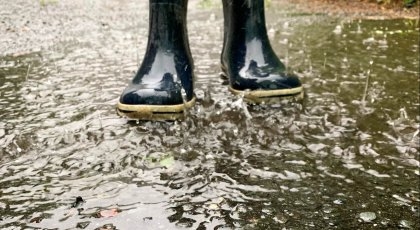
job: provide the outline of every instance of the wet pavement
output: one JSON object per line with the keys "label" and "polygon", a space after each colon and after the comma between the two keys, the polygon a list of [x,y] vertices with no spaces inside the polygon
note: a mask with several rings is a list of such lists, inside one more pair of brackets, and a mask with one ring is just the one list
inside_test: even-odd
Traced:
{"label": "wet pavement", "polygon": [[[190,1],[188,26],[192,53],[195,61],[197,103],[184,122],[130,122],[116,115],[115,108],[118,96],[134,74],[145,52],[148,21],[147,1],[123,0],[73,0],[8,1],[0,0],[0,192],[0,229],[316,229],[418,229],[420,216],[419,161],[419,22],[415,20],[358,20],[300,13],[291,5],[271,0],[266,11],[269,34],[274,49],[289,68],[300,76],[305,88],[306,98],[302,101],[287,101],[274,105],[251,106],[229,93],[225,82],[219,75],[219,61],[222,44],[222,10],[219,1]],[[80,195],[85,202],[75,202]]]}

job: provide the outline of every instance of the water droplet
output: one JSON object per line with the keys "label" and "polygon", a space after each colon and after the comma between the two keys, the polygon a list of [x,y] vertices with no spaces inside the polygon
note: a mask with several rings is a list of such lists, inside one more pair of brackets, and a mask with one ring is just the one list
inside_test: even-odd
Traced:
{"label": "water droplet", "polygon": [[399,223],[399,227],[409,229],[413,228],[412,227],[412,223],[410,221],[406,220],[401,220]]}
{"label": "water droplet", "polygon": [[323,212],[327,214],[331,213],[333,210],[332,208],[327,207],[325,208],[324,208]]}
{"label": "water droplet", "polygon": [[273,218],[273,220],[281,224],[283,224],[287,223],[289,219],[288,218],[286,215],[282,214],[279,214]]}
{"label": "water droplet", "polygon": [[363,212],[359,214],[359,218],[363,220],[365,222],[370,222],[376,219],[376,214],[373,212]]}
{"label": "water droplet", "polygon": [[357,32],[355,33],[361,34],[362,32],[362,30],[360,24],[358,24],[357,27]]}
{"label": "water droplet", "polygon": [[333,31],[333,33],[337,34],[341,34],[342,32],[342,27],[339,25],[337,25]]}

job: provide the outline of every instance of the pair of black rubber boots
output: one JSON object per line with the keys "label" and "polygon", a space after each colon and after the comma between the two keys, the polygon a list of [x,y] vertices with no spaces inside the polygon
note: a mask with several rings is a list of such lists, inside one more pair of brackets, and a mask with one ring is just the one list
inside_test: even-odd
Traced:
{"label": "pair of black rubber boots", "polygon": [[[195,104],[193,63],[188,40],[186,22],[188,0],[149,0],[149,32],[148,43],[144,59],[138,71],[130,84],[122,93],[117,108],[119,114],[133,119],[150,120],[171,120],[179,118],[187,108],[191,107]],[[271,98],[303,95],[303,89],[297,76],[285,72],[285,67],[280,61],[272,49],[266,30],[264,8],[264,0],[222,0],[224,16],[224,42],[221,57],[221,66],[223,73],[229,80],[229,89],[232,93],[242,95],[246,99],[252,102],[259,103]]]}

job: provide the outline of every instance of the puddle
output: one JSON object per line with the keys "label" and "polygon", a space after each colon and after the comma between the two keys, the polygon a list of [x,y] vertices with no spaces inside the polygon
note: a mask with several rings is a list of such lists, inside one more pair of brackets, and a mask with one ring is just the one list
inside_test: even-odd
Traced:
{"label": "puddle", "polygon": [[[105,228],[128,229],[139,225],[143,229],[216,229],[338,228],[418,228],[420,196],[419,192],[419,33],[418,20],[352,20],[288,11],[274,3],[267,11],[268,30],[273,47],[289,68],[300,75],[305,88],[306,97],[303,102],[285,101],[276,105],[246,106],[241,99],[230,94],[224,81],[218,76],[222,37],[222,11],[219,4],[207,1],[190,3],[188,29],[195,63],[197,104],[184,122],[128,122],[116,115],[115,106],[119,95],[137,69],[146,47],[148,18],[146,1],[58,1],[28,2],[21,0],[0,9],[3,19],[0,23],[2,55],[0,61],[0,226],[4,229],[24,228],[95,229]],[[84,198],[79,211],[70,208],[78,195]],[[101,210],[119,210],[106,218],[96,218]],[[28,14],[15,14],[23,10]]]}

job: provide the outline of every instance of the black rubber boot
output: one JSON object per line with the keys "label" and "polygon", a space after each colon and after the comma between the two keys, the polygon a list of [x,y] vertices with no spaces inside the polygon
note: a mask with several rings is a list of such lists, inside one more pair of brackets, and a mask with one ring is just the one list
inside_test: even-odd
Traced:
{"label": "black rubber boot", "polygon": [[222,0],[224,11],[224,43],[221,58],[221,64],[223,73],[228,77],[230,85],[229,90],[235,94],[243,95],[248,100],[256,103],[269,102],[273,99],[288,96],[303,97],[303,88],[297,76],[286,72],[285,66],[281,62],[272,49],[267,33],[265,22],[264,4],[264,0]]}
{"label": "black rubber boot", "polygon": [[149,30],[148,43],[145,55],[141,65],[138,71],[129,85],[125,89],[120,97],[117,107],[117,112],[121,115],[134,119],[147,120],[173,120],[182,117],[184,110],[194,105],[195,99],[193,88],[194,75],[193,70],[193,63],[187,37],[186,18],[188,0],[149,0]]}

